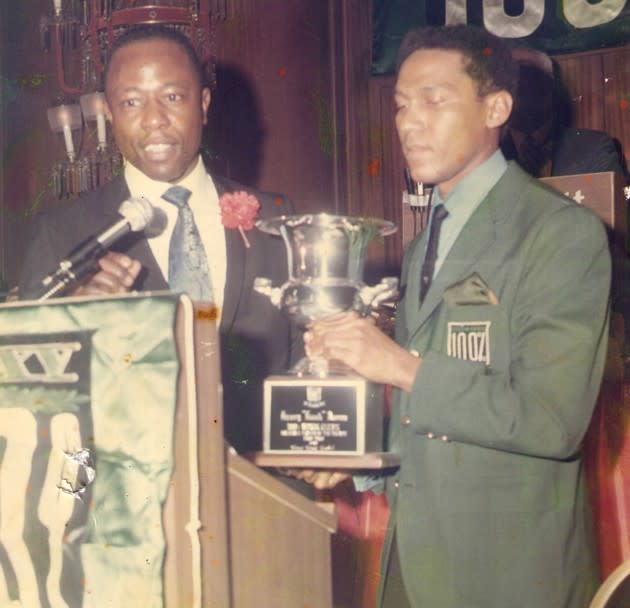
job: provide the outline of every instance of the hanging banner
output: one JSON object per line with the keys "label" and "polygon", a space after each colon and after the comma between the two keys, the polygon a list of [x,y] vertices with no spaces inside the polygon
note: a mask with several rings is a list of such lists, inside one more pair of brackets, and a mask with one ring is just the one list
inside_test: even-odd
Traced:
{"label": "hanging banner", "polygon": [[397,52],[404,34],[411,29],[427,25],[469,24],[482,27],[497,36],[553,54],[582,51],[630,43],[630,2],[626,0],[600,0],[596,3],[589,0],[373,0],[373,38],[372,75],[392,74],[395,70]]}
{"label": "hanging banner", "polygon": [[[98,608],[113,606],[142,606],[148,608],[164,608],[163,567],[167,545],[162,510],[171,481],[177,380],[180,367],[174,338],[177,297],[167,293],[162,296],[52,300],[48,306],[31,303],[0,307],[0,588],[0,607]],[[180,547],[187,535],[181,534],[172,546]]]}

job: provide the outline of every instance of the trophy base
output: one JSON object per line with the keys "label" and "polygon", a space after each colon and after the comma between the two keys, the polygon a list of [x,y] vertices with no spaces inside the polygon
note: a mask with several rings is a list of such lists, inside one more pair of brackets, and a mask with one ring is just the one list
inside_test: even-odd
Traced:
{"label": "trophy base", "polygon": [[355,374],[340,374],[326,377],[286,375],[271,376],[264,381],[264,411],[263,452],[269,454],[316,454],[320,456],[358,456],[372,452],[381,453],[383,448],[383,387]]}
{"label": "trophy base", "polygon": [[398,467],[400,463],[400,455],[392,452],[373,452],[356,456],[350,455],[340,455],[333,453],[320,454],[312,452],[292,452],[288,454],[280,453],[253,452],[246,455],[250,460],[259,467],[268,468],[291,468],[349,470],[378,470]]}

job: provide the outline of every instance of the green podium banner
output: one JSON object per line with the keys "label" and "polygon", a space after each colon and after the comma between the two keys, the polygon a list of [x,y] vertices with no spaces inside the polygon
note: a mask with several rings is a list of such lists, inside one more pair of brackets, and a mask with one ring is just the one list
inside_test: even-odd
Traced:
{"label": "green podium banner", "polygon": [[628,44],[630,40],[630,3],[626,0],[601,0],[594,2],[586,0],[373,0],[373,18],[372,75],[392,74],[395,70],[397,52],[404,34],[411,29],[427,25],[468,24],[483,27],[499,37],[512,39],[516,43],[533,47],[551,54],[582,51],[605,47]]}
{"label": "green podium banner", "polygon": [[164,606],[162,572],[166,544],[161,514],[173,468],[173,434],[179,364],[175,340],[176,296],[166,294],[147,297],[132,297],[99,300],[77,299],[0,306],[0,606],[56,607],[137,606],[155,608]]}

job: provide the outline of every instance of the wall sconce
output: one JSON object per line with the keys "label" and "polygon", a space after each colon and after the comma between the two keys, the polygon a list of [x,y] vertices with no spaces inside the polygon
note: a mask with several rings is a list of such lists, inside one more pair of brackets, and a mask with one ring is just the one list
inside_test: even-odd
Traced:
{"label": "wall sconce", "polygon": [[95,119],[97,127],[97,150],[104,151],[107,147],[106,114],[106,104],[104,94],[100,92],[84,94],[80,98],[80,105],[83,116],[86,121]]}
{"label": "wall sconce", "polygon": [[82,128],[82,120],[81,109],[78,104],[63,104],[47,109],[47,115],[50,127],[53,132],[62,132],[63,134],[66,151],[69,161],[72,162],[76,159],[76,154],[72,134],[72,130],[76,130]]}
{"label": "wall sconce", "polygon": [[[51,179],[52,190],[57,199],[73,198],[84,192],[99,187],[108,181],[121,170],[123,161],[119,151],[113,146],[108,151],[104,94],[99,92],[82,95],[79,104],[66,103],[55,106],[47,110],[48,121],[53,132],[62,132],[68,161],[57,162],[52,168]],[[82,151],[84,136],[77,138],[82,142],[75,151],[75,138],[72,131],[82,130],[83,121],[96,120],[98,145],[89,152]]]}

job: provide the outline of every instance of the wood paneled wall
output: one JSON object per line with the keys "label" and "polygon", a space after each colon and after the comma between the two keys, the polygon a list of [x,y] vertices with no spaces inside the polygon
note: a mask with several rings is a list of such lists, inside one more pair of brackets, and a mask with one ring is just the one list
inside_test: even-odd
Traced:
{"label": "wood paneled wall", "polygon": [[63,157],[63,141],[50,132],[45,110],[59,93],[50,56],[43,53],[39,47],[39,19],[45,8],[53,3],[42,0],[25,0],[18,3],[3,2],[1,10],[0,41],[0,110],[2,157],[0,177],[0,217],[2,221],[0,236],[0,274],[12,285],[16,280],[24,250],[30,222],[34,213],[55,202],[52,196],[49,181],[50,171],[55,161]]}
{"label": "wood paneled wall", "polygon": [[338,181],[343,178],[336,172],[341,162],[339,133],[343,132],[341,106],[336,103],[340,77],[335,57],[340,36],[338,15],[342,4],[334,1],[287,0],[238,0],[231,7],[226,21],[216,26],[217,87],[210,110],[209,147],[217,150],[219,167],[236,179],[268,190],[286,192],[299,212],[322,210],[333,211],[338,207]]}
{"label": "wood paneled wall", "polygon": [[630,154],[630,45],[622,47],[554,57],[560,68],[563,82],[568,90],[571,101],[575,126],[605,131],[619,141],[626,155]]}

